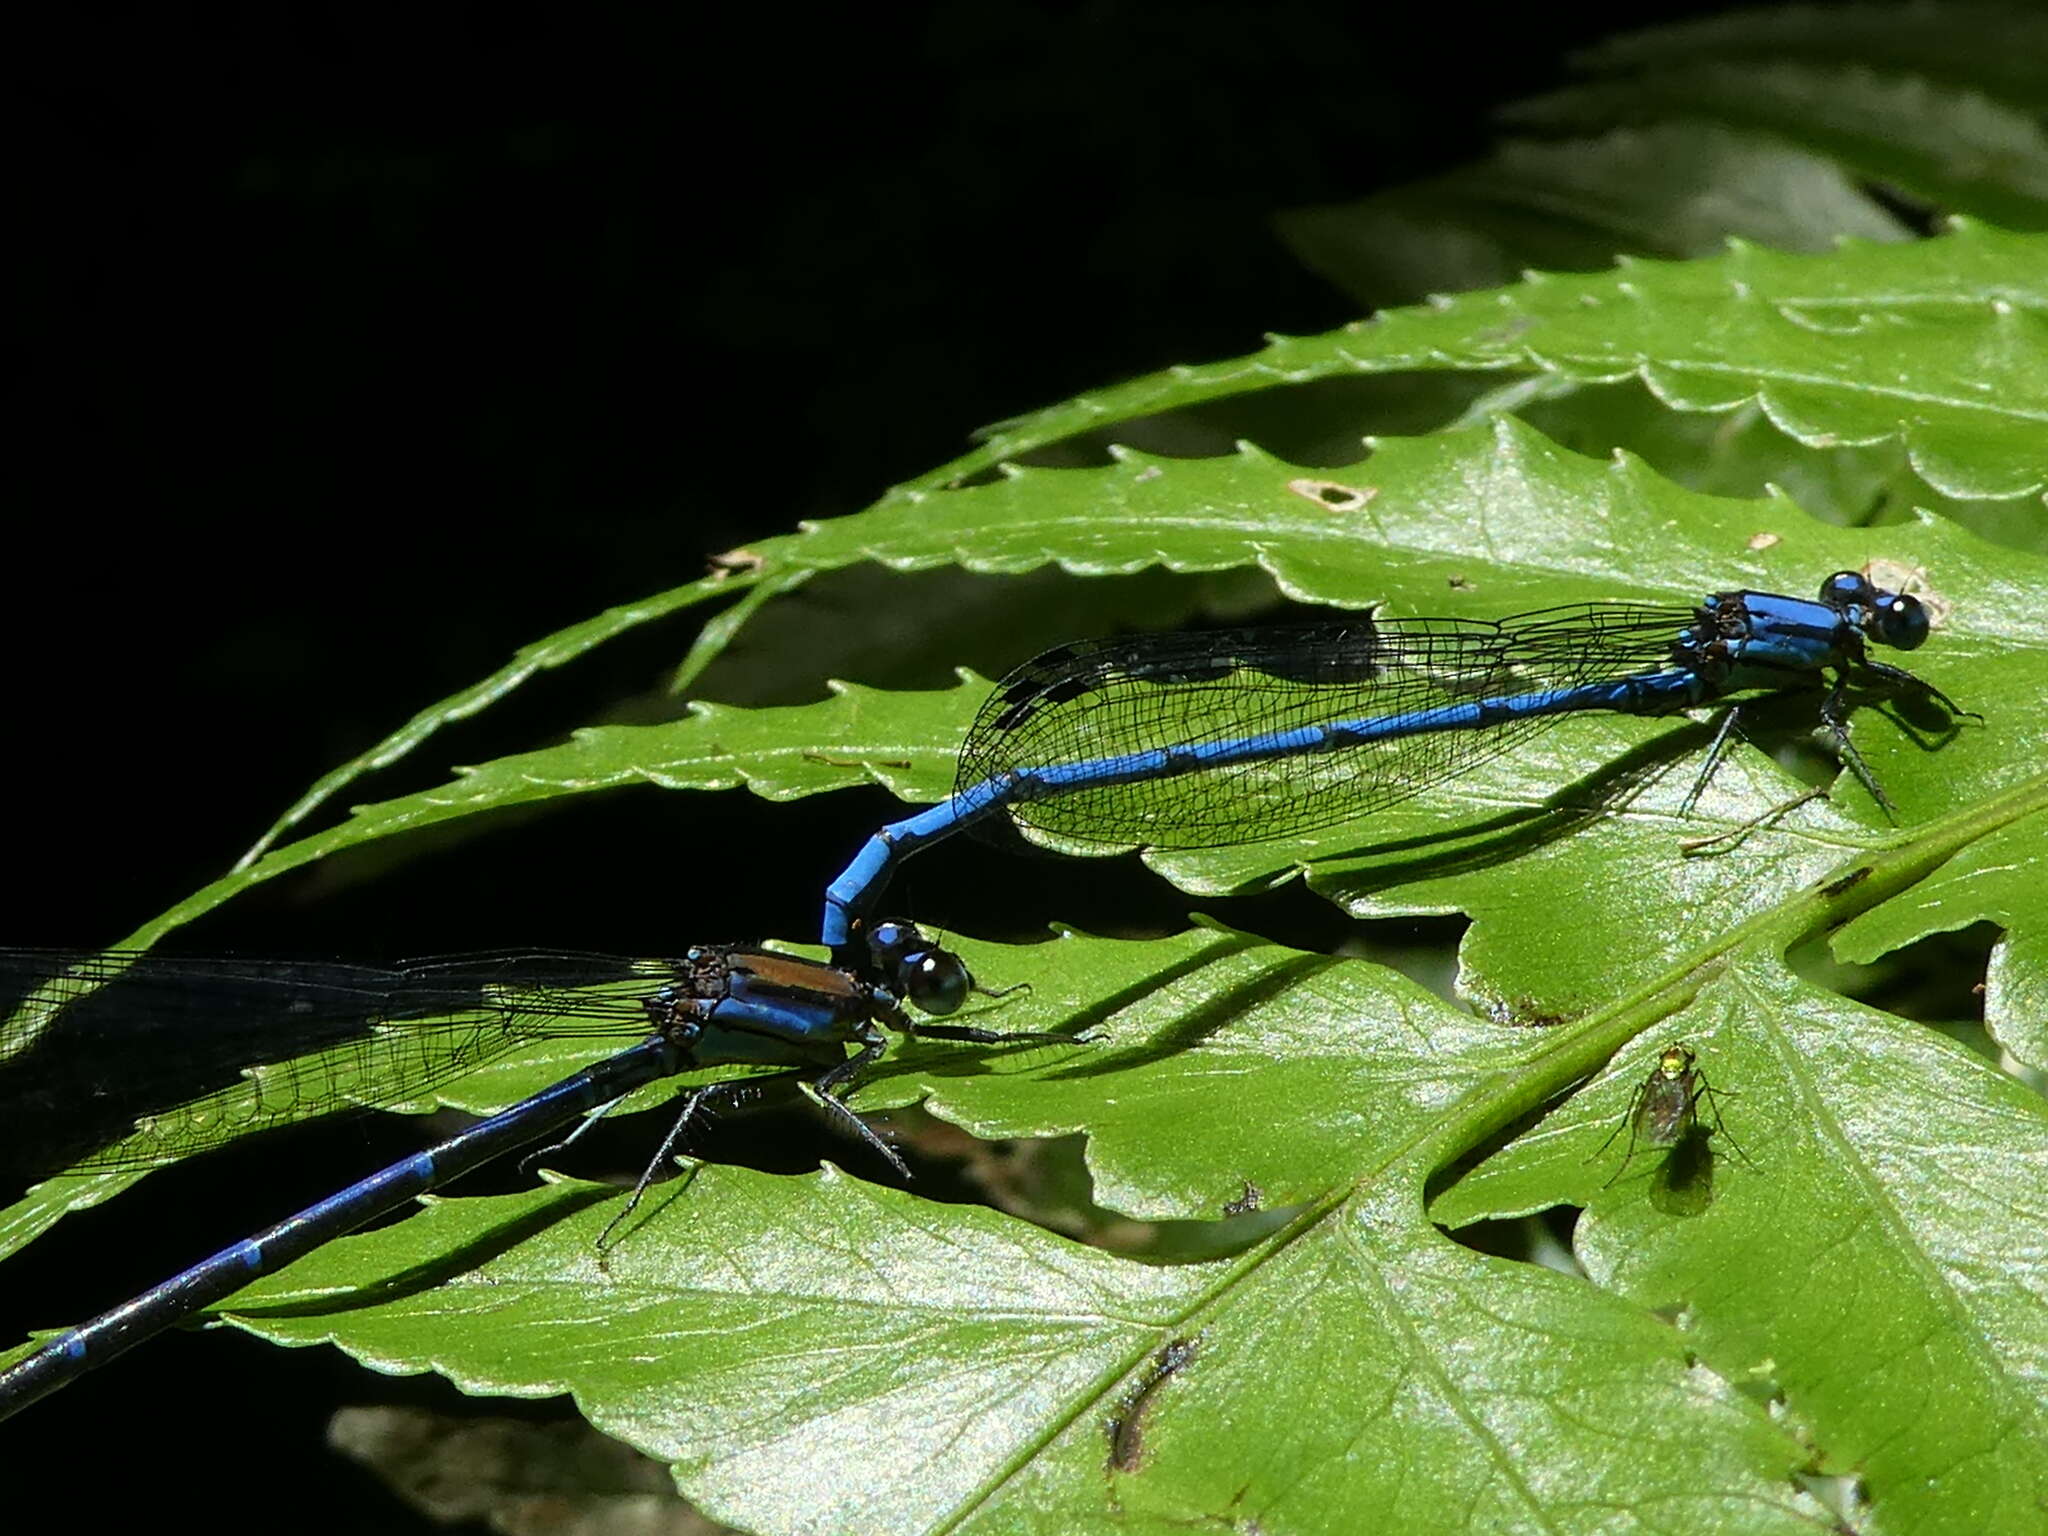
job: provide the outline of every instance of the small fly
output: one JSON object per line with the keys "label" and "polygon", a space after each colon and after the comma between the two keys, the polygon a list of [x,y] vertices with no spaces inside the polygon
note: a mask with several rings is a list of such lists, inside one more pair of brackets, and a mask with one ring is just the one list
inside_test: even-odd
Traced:
{"label": "small fly", "polygon": [[[1611,1185],[1624,1173],[1641,1145],[1675,1150],[1685,1146],[1704,1151],[1707,1137],[1719,1134],[1746,1163],[1748,1159],[1726,1130],[1717,1102],[1720,1095],[1697,1063],[1697,1054],[1683,1042],[1666,1046],[1648,1077],[1635,1089],[1627,1113],[1592,1156],[1599,1157],[1626,1126],[1629,1132],[1628,1148],[1622,1164],[1602,1186]],[[1699,1110],[1703,1099],[1712,1117],[1711,1130],[1701,1124]]]}

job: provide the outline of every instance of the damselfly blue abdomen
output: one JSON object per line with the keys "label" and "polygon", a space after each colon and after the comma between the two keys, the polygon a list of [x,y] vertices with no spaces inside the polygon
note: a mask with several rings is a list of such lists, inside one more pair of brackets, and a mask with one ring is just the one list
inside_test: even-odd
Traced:
{"label": "damselfly blue abdomen", "polygon": [[[961,751],[955,791],[944,804],[881,829],[827,890],[822,937],[849,964],[898,863],[960,829],[1015,825],[1057,848],[1209,847],[1288,836],[1365,815],[1464,774],[1567,715],[1594,710],[1653,716],[1748,692],[1824,688],[1819,714],[1844,762],[1889,811],[1889,802],[1847,734],[1853,692],[1920,694],[1961,713],[1936,687],[1869,655],[1869,644],[1913,651],[1931,632],[1927,609],[1913,596],[1881,589],[1856,571],[1830,575],[1812,600],[1747,590],[1709,595],[1691,609],[1623,602],[1575,604],[1497,620],[1360,617],[1329,625],[1137,636],[1057,646],[1009,674],[981,710]],[[1731,711],[1710,748],[1706,774],[1725,751],[1734,719]]]}
{"label": "damselfly blue abdomen", "polygon": [[[43,1150],[47,1171],[88,1172],[150,1166],[316,1114],[404,1101],[525,1043],[558,1036],[641,1035],[638,1043],[221,1251],[0,1371],[0,1419],[294,1259],[431,1189],[605,1107],[652,1081],[705,1067],[746,1066],[802,1072],[842,1123],[902,1170],[898,1155],[843,1104],[843,1092],[886,1048],[884,1029],[978,1044],[1067,1038],[913,1022],[898,1000],[907,994],[935,1013],[956,1010],[972,985],[963,965],[905,923],[875,926],[868,962],[885,984],[815,961],[742,946],[697,946],[676,962],[528,951],[446,958],[387,968],[300,962],[194,959],[139,953],[0,952],[0,969],[33,978],[26,1001],[0,1035],[0,1105],[97,1113],[91,1131],[72,1127],[65,1151]],[[118,1042],[163,1074],[147,1109],[109,1108],[116,1079],[136,1069],[109,1067],[109,1052]],[[718,1082],[689,1091],[664,1157],[706,1097],[731,1086]],[[222,1087],[197,1087],[238,1055],[246,1064]],[[182,1076],[167,1069],[186,1053],[210,1063]],[[5,1113],[11,1136],[22,1136],[26,1113]]]}

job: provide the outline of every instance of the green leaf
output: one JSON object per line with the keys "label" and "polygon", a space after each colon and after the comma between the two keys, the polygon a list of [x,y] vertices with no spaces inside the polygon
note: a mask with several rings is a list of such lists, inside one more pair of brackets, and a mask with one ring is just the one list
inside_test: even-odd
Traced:
{"label": "green leaf", "polygon": [[1876,3],[1757,7],[1617,36],[1575,55],[1574,64],[1583,71],[1618,72],[1722,60],[1811,62],[1824,66],[1859,64],[1875,69],[1923,76],[2036,110],[2048,109],[2048,81],[2038,63],[2048,52],[2048,18],[2029,3],[1975,3],[1969,0],[1922,0],[1916,4]]}
{"label": "green leaf", "polygon": [[1985,1023],[1993,1038],[2017,1058],[2037,1070],[2048,1069],[2048,894],[2040,877],[2040,852],[2048,835],[2048,818],[2036,815],[1985,836],[1928,877],[1907,896],[1863,915],[1834,936],[1833,953],[1845,962],[1864,963],[1935,933],[1950,932],[1982,921],[1996,924],[2002,934],[1992,953],[1985,981]]}
{"label": "green leaf", "polygon": [[[412,1369],[423,1356],[472,1389],[531,1396],[568,1388],[593,1424],[674,1463],[679,1482],[709,1515],[759,1530],[1113,1529],[1237,1509],[1265,1523],[1361,1530],[1396,1499],[1421,1529],[1462,1530],[1475,1506],[1514,1522],[1556,1523],[1582,1498],[1583,1452],[1623,1438],[1634,1443],[1626,1496],[1705,1523],[1740,1508],[1751,1531],[1803,1529],[1812,1514],[1786,1480],[1802,1453],[1755,1405],[1693,1372],[1671,1330],[1562,1277],[1464,1253],[1408,1219],[1364,1207],[1334,1212],[1252,1261],[1162,1269],[1093,1252],[969,1208],[935,1231],[923,1204],[832,1175],[780,1180],[710,1168],[636,1240],[600,1266],[588,1247],[602,1212],[582,1210],[448,1285],[337,1315],[279,1316],[414,1259],[384,1235],[339,1243],[295,1288],[267,1287],[257,1332],[292,1343],[337,1336],[385,1369]],[[574,1191],[439,1207],[399,1232],[432,1232],[438,1254],[570,1207]],[[1110,1421],[1173,1337],[1195,1340],[1194,1361],[1153,1395],[1128,1469],[1111,1469]],[[1490,1358],[1462,1357],[1457,1344],[1482,1316],[1519,1334],[1519,1348]],[[1686,1435],[1645,1440],[1637,1425],[1684,1420]],[[1247,1437],[1245,1423],[1289,1432]]]}
{"label": "green leaf", "polygon": [[1619,132],[1567,143],[1508,141],[1484,161],[1345,204],[1290,210],[1276,220],[1281,235],[1301,260],[1366,308],[1512,283],[1528,270],[1587,271],[1610,267],[1618,253],[1664,257],[1710,256],[1733,236],[1785,250],[1822,251],[1846,235],[1879,242],[1908,239],[1908,228],[1857,188],[1839,168],[1807,149],[1693,123]]}
{"label": "green leaf", "polygon": [[[263,834],[235,865],[238,874],[256,864],[280,839],[356,779],[402,760],[446,725],[480,713],[538,673],[572,663],[613,638],[724,594],[727,581],[736,577],[745,585],[761,575],[758,564],[740,552],[716,567],[712,575],[636,603],[623,605],[565,628],[520,649],[509,663],[478,683],[422,710],[391,735],[321,778]],[[808,572],[779,572],[761,582],[741,605],[707,627],[684,671],[688,676],[718,653],[731,631],[750,611],[776,593],[799,586]]]}
{"label": "green leaf", "polygon": [[1808,447],[1780,432],[1754,403],[1719,416],[1671,412],[1637,381],[1605,386],[1563,386],[1546,379],[1551,388],[1533,399],[1525,388],[1503,403],[1521,419],[1567,447],[1591,455],[1623,451],[1639,456],[1659,472],[1692,490],[1749,500],[1778,492],[1818,519],[1853,526],[1876,526],[1911,521],[1922,511],[1933,511],[1992,542],[2048,554],[2048,519],[2037,496],[1997,501],[1945,497],[1913,472],[1901,443]]}
{"label": "green leaf", "polygon": [[901,490],[911,501],[1050,442],[1118,420],[1356,371],[1462,368],[1536,368],[1589,382],[1641,376],[1667,405],[1680,410],[1724,411],[1755,398],[1785,432],[1810,445],[1861,444],[1902,437],[1918,473],[1949,496],[2001,498],[2036,491],[2048,480],[2040,423],[2048,417],[2047,240],[1960,221],[1944,237],[1909,245],[1850,246],[1823,256],[1785,254],[1736,244],[1724,258],[1670,264],[1628,261],[1599,276],[1535,276],[1511,289],[1446,298],[1425,308],[1389,311],[1320,337],[1281,338],[1253,356],[1143,377],[1005,424],[982,449]]}
{"label": "green leaf", "polygon": [[1971,92],[1946,88],[1916,74],[1880,75],[1865,69],[1751,62],[1694,64],[1629,79],[1577,86],[1509,109],[1511,122],[1578,132],[1675,116],[1699,118],[1724,127],[1754,131],[1829,157],[1860,179],[1895,187],[1941,211],[1967,214],[2012,230],[2048,228],[2048,138],[2032,115]]}
{"label": "green leaf", "polygon": [[[1562,1193],[1587,1207],[1573,1243],[1593,1283],[1669,1317],[1720,1374],[1788,1408],[1811,1437],[1826,1471],[1866,1473],[1885,1525],[1914,1530],[2026,1530],[2036,1523],[2048,1452],[2041,1424],[2048,1355],[2039,1233],[2048,1229],[2048,1117],[2040,1097],[1932,1032],[1806,986],[1770,967],[1743,965],[1629,1052],[1540,1128],[1463,1180],[1431,1209],[1441,1223],[1546,1207]],[[1682,1186],[1665,1158],[1587,1157],[1620,1117],[1664,1038],[1691,1043],[1722,1093],[1710,1113],[1724,1124]]]}
{"label": "green leaf", "polygon": [[[1790,1474],[1855,1466],[1910,1529],[2009,1530],[2048,1483],[2048,1448],[2037,1428],[2040,1258],[2021,1259],[2048,1186],[2048,1117],[2040,1101],[1968,1054],[1798,985],[1759,947],[1727,969],[1549,1031],[1482,1022],[1373,967],[1208,932],[1156,945],[1070,938],[1032,953],[1033,992],[989,1009],[1004,1028],[1088,1018],[1095,1045],[1014,1049],[983,1060],[936,1045],[904,1051],[867,1099],[913,1095],[986,1136],[1087,1125],[1098,1188],[1113,1205],[1155,1215],[1216,1215],[1249,1184],[1267,1201],[1237,1258],[1164,1268],[1087,1249],[977,1208],[937,1207],[835,1175],[788,1180],[710,1167],[660,1193],[603,1257],[592,1246],[620,1196],[573,1184],[501,1199],[435,1202],[416,1220],[337,1244],[237,1298],[233,1320],[282,1343],[334,1342],[383,1371],[437,1370],[473,1392],[535,1397],[567,1390],[593,1424],[673,1463],[682,1488],[712,1515],[755,1529],[1010,1529],[1058,1517],[1070,1530],[1118,1529],[1115,1508],[1164,1521],[1230,1508],[1263,1522],[1358,1530],[1396,1503],[1424,1528],[1464,1529],[1475,1505],[1521,1523],[1566,1523],[1587,1493],[1694,1528],[1777,1529],[1819,1517]],[[1645,1062],[1639,1049],[1422,1210],[1423,1172],[1538,1114],[1615,1044],[1641,1035],[1647,1016],[1699,1048],[1725,1101],[1726,1127],[1694,1206],[1674,1215],[1656,1163],[1598,1149]],[[1589,1282],[1466,1251],[1434,1228],[1562,1199],[1586,1202]],[[1996,1443],[1998,1453],[1955,1493],[1933,1474]],[[1192,1357],[1137,1404],[1163,1348],[1192,1340]],[[1886,1297],[1844,1318],[1839,1296],[1852,1282]],[[1789,1262],[1759,1278],[1757,1257],[1790,1245]],[[970,945],[978,966],[1020,953]]]}
{"label": "green leaf", "polygon": [[1023,649],[1043,649],[1095,626],[1170,629],[1200,616],[1235,617],[1270,607],[1278,600],[1270,582],[1256,571],[1227,571],[1191,581],[1157,568],[1110,582],[1074,583],[1050,566],[1015,578],[990,578],[948,565],[914,573],[893,572],[864,563],[821,574],[763,609],[686,691],[699,698],[752,706],[815,700],[825,694],[825,677],[855,678],[871,686],[902,689],[944,686],[960,664],[1002,665]]}

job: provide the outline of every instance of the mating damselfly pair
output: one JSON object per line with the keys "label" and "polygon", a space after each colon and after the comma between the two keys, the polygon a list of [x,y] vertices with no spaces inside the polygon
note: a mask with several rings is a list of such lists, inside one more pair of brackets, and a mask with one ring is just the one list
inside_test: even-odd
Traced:
{"label": "mating damselfly pair", "polygon": [[[1841,571],[1810,600],[1748,590],[1709,595],[1693,607],[1586,603],[1496,620],[1361,617],[1317,628],[1225,631],[1078,643],[1047,652],[999,684],[965,741],[955,794],[942,806],[882,829],[828,891],[823,932],[837,963],[825,965],[740,947],[693,948],[681,963],[599,978],[576,970],[591,957],[481,957],[358,976],[306,973],[309,995],[272,998],[280,1016],[303,1024],[327,1017],[330,986],[367,1015],[388,1062],[361,1056],[346,1033],[325,1044],[359,1073],[356,1102],[397,1102],[516,1043],[525,1018],[555,1033],[646,1033],[642,1042],[216,1256],[0,1373],[1,1416],[169,1323],[230,1294],[252,1277],[502,1152],[523,1146],[653,1080],[704,1066],[779,1067],[808,1074],[829,1104],[885,1047],[879,1026],[968,1043],[1071,1041],[1069,1036],[911,1023],[904,1002],[941,1015],[957,1010],[971,986],[963,967],[909,925],[873,916],[896,863],[957,830],[1013,823],[1066,847],[1197,847],[1284,837],[1365,814],[1462,775],[1564,717],[1593,710],[1656,716],[1742,695],[1821,688],[1820,718],[1844,761],[1882,806],[1890,802],[1848,736],[1849,711],[1863,696],[1910,694],[1961,713],[1938,688],[1866,653],[1869,644],[1915,650],[1929,635],[1927,611],[1911,596]],[[233,1125],[233,1106],[202,1093],[150,1114],[84,1166],[125,1166],[214,1144],[177,1129],[207,1118]],[[120,993],[119,965],[133,973],[130,987],[176,987],[177,967],[152,957],[74,958],[88,983],[77,1004]],[[438,1056],[403,1025],[436,1014],[457,1019],[468,1043]],[[11,1053],[7,1075],[63,1041],[61,994],[30,1044]],[[1730,708],[1711,742],[1701,783],[1729,748],[1738,715]],[[306,1090],[290,1070],[262,1087],[299,1109]],[[688,1094],[671,1141],[684,1133],[709,1087]],[[63,1074],[37,1090],[61,1099]]]}

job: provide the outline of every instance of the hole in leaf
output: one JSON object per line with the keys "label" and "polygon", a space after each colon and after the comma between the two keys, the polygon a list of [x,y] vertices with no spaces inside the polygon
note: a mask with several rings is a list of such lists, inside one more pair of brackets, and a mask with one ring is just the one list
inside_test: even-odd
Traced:
{"label": "hole in leaf", "polygon": [[2002,1052],[1984,1025],[1984,990],[1992,947],[2002,936],[1996,924],[1981,922],[1953,932],[1934,934],[1891,952],[1868,964],[1849,964],[1834,958],[1824,937],[1793,948],[1787,959],[1800,978],[1869,1006],[1934,1028],[1996,1063]]}
{"label": "hole in leaf", "polygon": [[1865,1528],[1863,1522],[1869,1518],[1869,1508],[1860,1478],[1854,1476],[1799,1472],[1794,1474],[1794,1481],[1837,1522],[1835,1530],[1843,1536],[1853,1536]]}
{"label": "hole in leaf", "polygon": [[1520,1218],[1478,1221],[1456,1229],[1438,1228],[1449,1240],[1472,1251],[1517,1262],[1533,1264],[1582,1279],[1587,1275],[1573,1248],[1573,1235],[1583,1208],[1569,1205],[1556,1205]]}

